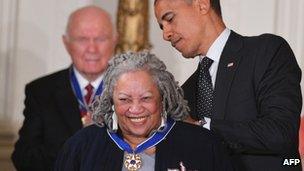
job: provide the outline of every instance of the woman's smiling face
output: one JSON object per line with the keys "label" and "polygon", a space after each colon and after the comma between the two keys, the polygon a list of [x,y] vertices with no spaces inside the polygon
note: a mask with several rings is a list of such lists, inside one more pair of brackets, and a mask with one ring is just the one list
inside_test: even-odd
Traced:
{"label": "woman's smiling face", "polygon": [[161,123],[162,102],[159,90],[151,75],[146,71],[135,71],[121,74],[118,79],[114,88],[113,97],[115,112],[117,115],[118,123],[124,137],[125,136],[141,138],[147,138],[151,132],[153,130],[157,129]]}

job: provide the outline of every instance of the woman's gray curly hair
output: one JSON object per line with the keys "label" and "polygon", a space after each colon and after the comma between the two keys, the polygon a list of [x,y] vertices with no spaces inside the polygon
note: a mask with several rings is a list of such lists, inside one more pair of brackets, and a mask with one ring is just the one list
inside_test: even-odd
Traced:
{"label": "woman's gray curly hair", "polygon": [[140,71],[144,70],[151,74],[153,80],[158,87],[158,89],[162,98],[162,104],[163,108],[162,116],[166,118],[167,115],[171,118],[175,120],[183,120],[188,115],[189,107],[187,106],[187,102],[183,97],[183,91],[176,81],[171,73],[167,71],[164,63],[160,60],[153,54],[148,51],[143,51],[141,52],[128,52],[123,54],[119,54],[114,57],[109,61],[109,65],[104,75],[103,81],[104,89],[102,95],[95,99],[90,108],[93,114],[93,120],[97,125],[101,126],[106,125],[110,131],[114,131],[112,126],[113,122],[112,116],[114,111],[112,107],[113,105],[113,93],[114,87],[120,75],[130,72],[136,71]]}

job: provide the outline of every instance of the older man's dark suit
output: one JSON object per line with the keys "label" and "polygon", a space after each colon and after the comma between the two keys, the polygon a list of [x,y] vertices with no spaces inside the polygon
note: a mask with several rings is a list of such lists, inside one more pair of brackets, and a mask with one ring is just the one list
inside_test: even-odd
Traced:
{"label": "older man's dark suit", "polygon": [[[215,89],[214,109],[212,113],[211,130],[222,137],[227,146],[230,148],[236,170],[253,170],[257,171],[264,170],[300,170],[300,166],[296,167],[283,166],[283,158],[299,158],[297,150],[298,142],[299,117],[301,112],[302,100],[300,87],[301,73],[293,53],[286,41],[280,37],[268,34],[255,37],[244,37],[239,35],[232,31],[231,34],[225,46],[221,56],[216,78]],[[191,114],[193,118],[197,119],[196,112],[196,103],[195,94],[198,71],[196,71],[183,85],[184,92],[191,109]]]}
{"label": "older man's dark suit", "polygon": [[76,98],[73,93],[69,79],[69,70],[67,69],[36,80],[30,83],[26,86],[25,95],[26,93],[24,114],[25,118],[24,123],[19,132],[20,137],[16,144],[12,159],[15,166],[18,170],[28,170],[33,171],[37,170],[41,171],[52,170],[55,159],[59,150],[67,139],[82,127],[78,105]]}

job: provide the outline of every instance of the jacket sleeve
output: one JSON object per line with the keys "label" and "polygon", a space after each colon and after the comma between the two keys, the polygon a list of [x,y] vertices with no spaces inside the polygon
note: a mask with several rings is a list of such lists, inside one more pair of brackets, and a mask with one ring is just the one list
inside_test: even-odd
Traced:
{"label": "jacket sleeve", "polygon": [[222,136],[229,147],[235,152],[240,152],[254,154],[293,154],[297,153],[299,123],[302,104],[302,100],[300,83],[301,79],[301,71],[297,63],[293,53],[287,42],[280,37],[271,38],[262,45],[258,55],[260,55],[256,63],[256,67],[252,81],[254,89],[256,105],[258,115],[253,119],[238,121],[234,121],[215,119],[211,121],[211,129]]}
{"label": "jacket sleeve", "polygon": [[30,171],[41,170],[48,170],[45,168],[51,168],[53,163],[51,158],[55,158],[55,153],[52,157],[52,149],[46,147],[43,138],[43,133],[44,129],[42,117],[42,111],[43,113],[42,107],[39,103],[39,98],[38,100],[31,86],[27,85],[25,89],[25,93],[26,95],[24,105],[25,103],[25,108],[23,113],[24,115],[24,122],[19,132],[19,138],[16,143],[14,151],[12,155],[12,160],[17,170],[21,171],[32,170]]}
{"label": "jacket sleeve", "polygon": [[[214,141],[212,147],[212,151],[213,151],[212,155],[213,159],[213,165],[214,171],[233,171],[234,169],[232,163],[231,157],[228,155],[229,153],[225,147],[222,145],[220,140],[218,141]],[[204,162],[203,160],[202,162]]]}
{"label": "jacket sleeve", "polygon": [[82,153],[82,148],[79,142],[81,142],[81,139],[77,139],[77,137],[72,137],[64,144],[63,148],[59,153],[57,159],[55,163],[54,171],[64,171],[68,170],[71,171],[75,171],[80,170],[80,156]]}

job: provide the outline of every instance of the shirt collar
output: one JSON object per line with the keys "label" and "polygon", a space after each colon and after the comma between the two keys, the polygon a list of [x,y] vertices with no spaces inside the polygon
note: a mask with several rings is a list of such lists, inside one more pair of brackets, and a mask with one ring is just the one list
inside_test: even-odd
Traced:
{"label": "shirt collar", "polygon": [[[229,36],[231,32],[231,30],[227,28],[226,27],[223,31],[212,44],[210,48],[208,50],[206,56],[211,59],[215,62],[219,62],[221,54],[227,41]],[[201,60],[203,56],[200,56],[200,60]]]}
{"label": "shirt collar", "polygon": [[[89,83],[89,81],[82,76],[75,66],[73,66],[73,69],[79,85],[81,90],[85,89],[85,88]],[[94,88],[95,91],[99,86],[102,81],[103,77],[103,74],[101,74],[98,78],[91,82],[91,84]]]}

